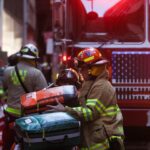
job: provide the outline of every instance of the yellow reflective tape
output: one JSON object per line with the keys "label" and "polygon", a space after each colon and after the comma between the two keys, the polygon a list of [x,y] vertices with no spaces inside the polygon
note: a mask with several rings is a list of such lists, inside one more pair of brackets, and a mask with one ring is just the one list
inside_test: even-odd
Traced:
{"label": "yellow reflective tape", "polygon": [[97,103],[101,106],[104,111],[105,111],[106,107],[99,101],[101,100],[97,100]]}
{"label": "yellow reflective tape", "polygon": [[102,143],[96,144],[93,146],[91,146],[89,150],[98,150],[96,149],[104,150],[108,150],[109,146],[108,140],[103,141]]}
{"label": "yellow reflective tape", "polygon": [[90,105],[96,108],[97,111],[103,116],[113,116],[117,114],[120,110],[121,109],[117,106],[119,105],[114,105],[107,108],[98,100],[96,99],[89,99],[88,98],[87,103],[86,105],[90,106]]}
{"label": "yellow reflective tape", "polygon": [[96,104],[97,100],[98,99],[87,99],[87,103],[90,102],[95,102]]}
{"label": "yellow reflective tape", "polygon": [[116,106],[111,106],[107,108],[106,107],[106,111],[112,110],[116,110],[117,109]]}
{"label": "yellow reflective tape", "polygon": [[115,138],[120,139],[124,139],[120,136],[112,136],[109,138],[113,139]]}
{"label": "yellow reflective tape", "polygon": [[91,106],[89,105],[94,106],[95,106],[97,110],[101,113],[105,112],[105,107],[104,106],[100,104],[98,100],[88,100],[87,103],[87,105]]}
{"label": "yellow reflective tape", "polygon": [[117,114],[117,112],[115,108],[111,107],[111,108],[106,110],[106,112],[101,116],[113,116]]}
{"label": "yellow reflective tape", "polygon": [[106,109],[106,112],[109,112],[107,113],[112,112],[116,112],[117,110],[117,108],[115,107],[111,107],[113,106],[109,107]]}
{"label": "yellow reflective tape", "polygon": [[2,89],[0,89],[0,95],[4,94],[4,90]]}
{"label": "yellow reflective tape", "polygon": [[86,121],[88,121],[92,120],[92,111],[88,108],[84,108],[86,112],[86,118],[87,116]]}
{"label": "yellow reflective tape", "polygon": [[101,109],[99,109],[101,108],[96,105],[96,107],[95,107],[100,114],[103,114],[103,110]]}
{"label": "yellow reflective tape", "polygon": [[5,111],[9,112],[7,113],[12,113],[12,114],[20,116],[21,115],[21,111],[18,109],[13,108],[11,107],[7,107]]}
{"label": "yellow reflective tape", "polygon": [[111,106],[106,109],[106,112],[101,116],[111,116],[118,115],[116,114],[120,112],[120,107],[119,109],[118,105],[114,105],[116,106]]}
{"label": "yellow reflective tape", "polygon": [[[19,80],[15,71],[11,71],[11,79],[14,85],[19,85],[20,84]],[[27,76],[27,70],[19,70],[20,78],[21,76],[22,81],[24,81],[26,76]]]}
{"label": "yellow reflective tape", "polygon": [[114,116],[118,113],[116,112],[110,112],[108,113],[102,114],[103,118],[105,116]]}
{"label": "yellow reflective tape", "polygon": [[11,79],[14,85],[18,85],[19,83],[19,81],[14,71],[11,71]]}
{"label": "yellow reflective tape", "polygon": [[19,73],[21,77],[22,81],[24,81],[27,74],[27,70],[19,70]]}
{"label": "yellow reflective tape", "polygon": [[84,108],[80,107],[76,107],[72,109],[74,109],[74,110],[82,113],[85,120],[87,120],[86,112]]}
{"label": "yellow reflective tape", "polygon": [[77,107],[72,108],[76,111],[78,111],[82,113],[84,117],[85,120],[87,121],[92,120],[92,112],[89,108]]}
{"label": "yellow reflective tape", "polygon": [[88,62],[94,59],[94,56],[90,56],[92,57],[85,58],[84,61],[84,62]]}
{"label": "yellow reflective tape", "polygon": [[81,148],[81,150],[98,150],[96,149],[103,150],[108,150],[109,146],[108,140],[107,139],[102,142],[97,144],[95,144],[93,145],[88,148]]}
{"label": "yellow reflective tape", "polygon": [[77,111],[81,111],[81,107],[74,107],[73,110]]}
{"label": "yellow reflective tape", "polygon": [[96,103],[94,104],[98,103],[103,110],[105,111],[106,107],[97,99],[89,99],[88,98],[87,103]]}
{"label": "yellow reflective tape", "polygon": [[87,109],[89,115],[87,116],[89,116],[89,120],[92,120],[93,119],[92,115],[92,111],[89,109]]}
{"label": "yellow reflective tape", "polygon": [[86,110],[82,108],[83,115],[85,120],[87,121],[87,115]]}
{"label": "yellow reflective tape", "polygon": [[120,111],[120,109],[118,105],[113,105],[115,106],[111,106],[106,109],[106,111],[109,111],[114,110],[118,112]]}
{"label": "yellow reflective tape", "polygon": [[96,108],[96,109],[100,114],[104,114],[103,113],[102,109],[99,109],[101,108],[96,105],[94,104],[96,103],[88,103],[88,106],[92,106]]}
{"label": "yellow reflective tape", "polygon": [[108,112],[102,115],[103,116],[113,116],[117,115],[118,112],[116,111],[114,112]]}
{"label": "yellow reflective tape", "polygon": [[115,107],[117,107],[117,111],[120,112],[121,111],[118,105]]}

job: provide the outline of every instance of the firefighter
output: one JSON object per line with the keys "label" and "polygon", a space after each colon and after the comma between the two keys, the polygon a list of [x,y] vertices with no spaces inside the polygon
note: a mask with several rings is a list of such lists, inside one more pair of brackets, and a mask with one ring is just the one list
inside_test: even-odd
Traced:
{"label": "firefighter", "polygon": [[81,86],[82,80],[82,79],[79,74],[78,72],[77,74],[77,71],[71,68],[66,68],[68,69],[63,69],[58,75],[56,81],[56,85],[60,86],[63,85],[75,85],[78,90]]}
{"label": "firefighter", "polygon": [[77,58],[78,64],[78,68],[80,69],[85,81],[84,82],[80,91],[79,98],[81,102],[81,106],[72,108],[67,106],[63,106],[62,104],[57,101],[58,105],[54,106],[48,106],[54,111],[63,111],[69,113],[81,121],[81,140],[82,138],[81,145],[81,150],[124,150],[123,137],[124,139],[123,123],[123,119],[122,114],[117,104],[116,95],[115,91],[108,79],[108,72],[107,67],[108,61],[102,57],[102,54],[95,48],[88,48],[83,50],[78,54]]}
{"label": "firefighter", "polygon": [[[14,141],[14,132],[10,126],[12,122],[14,122],[16,118],[20,117],[21,113],[20,96],[26,93],[27,92],[31,92],[43,89],[47,86],[47,83],[45,78],[41,71],[36,68],[38,59],[39,57],[38,50],[36,46],[30,43],[28,44],[27,44],[23,47],[21,49],[17,55],[18,57],[18,61],[17,65],[13,66],[9,66],[5,69],[4,74],[4,79],[3,83],[4,89],[7,93],[7,105],[4,110],[6,123],[3,133],[3,150],[9,150]],[[16,73],[15,66],[17,66],[20,77],[26,89],[26,91],[20,82]]]}

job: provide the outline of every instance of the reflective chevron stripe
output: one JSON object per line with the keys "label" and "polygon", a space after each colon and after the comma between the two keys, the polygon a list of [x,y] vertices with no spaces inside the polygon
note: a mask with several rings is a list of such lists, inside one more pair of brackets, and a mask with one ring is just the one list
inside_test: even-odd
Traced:
{"label": "reflective chevron stripe", "polygon": [[[108,138],[107,140],[106,138],[103,142],[93,145],[88,148],[81,148],[81,150],[99,150],[97,149],[102,150],[108,150],[109,146]],[[116,138],[122,140],[124,139],[120,136],[111,136],[110,139],[112,139]]]}
{"label": "reflective chevron stripe", "polygon": [[73,108],[73,109],[81,113],[84,117],[85,121],[88,121],[92,120],[92,111],[88,108],[80,107],[77,107]]}
{"label": "reflective chevron stripe", "polygon": [[99,150],[97,149],[102,150],[108,150],[109,146],[108,140],[107,139],[102,142],[94,145],[93,145],[88,148],[81,148],[81,150]]}
{"label": "reflective chevron stripe", "polygon": [[92,110],[89,108],[91,107],[95,108],[100,115],[103,116],[113,116],[117,115],[120,111],[119,107],[117,106],[119,105],[113,105],[109,107],[106,108],[98,99],[88,99],[86,102],[87,109],[86,107],[78,107],[72,108],[75,110],[81,113],[86,121],[91,121],[93,118]]}
{"label": "reflective chevron stripe", "polygon": [[103,116],[112,116],[117,115],[120,111],[120,110],[118,106],[119,105],[113,105],[115,106],[111,106],[106,109],[104,114],[101,115]]}
{"label": "reflective chevron stripe", "polygon": [[21,111],[18,109],[17,109],[10,107],[6,107],[5,111],[11,114],[13,114],[17,116],[20,116],[21,115]]}
{"label": "reflective chevron stripe", "polygon": [[97,111],[101,114],[103,114],[105,112],[105,108],[103,104],[98,101],[100,100],[94,99],[88,99],[86,105],[89,106],[95,107]]}

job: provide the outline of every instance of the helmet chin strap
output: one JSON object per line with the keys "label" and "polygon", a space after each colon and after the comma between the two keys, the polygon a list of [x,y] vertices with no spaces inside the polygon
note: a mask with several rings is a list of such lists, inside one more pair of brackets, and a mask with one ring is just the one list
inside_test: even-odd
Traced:
{"label": "helmet chin strap", "polygon": [[89,75],[89,80],[95,80],[97,77],[98,76]]}
{"label": "helmet chin strap", "polygon": [[89,66],[88,73],[88,74],[85,80],[94,80],[98,77],[97,76],[93,76],[91,73],[91,70]]}
{"label": "helmet chin strap", "polygon": [[88,69],[88,72],[89,80],[94,80],[98,77],[93,75],[92,74],[92,70],[90,69]]}
{"label": "helmet chin strap", "polygon": [[[104,65],[96,66],[98,67],[94,66],[96,67],[93,66],[89,67],[88,71],[88,75],[90,80],[94,80],[102,73],[103,73],[104,70],[108,70],[107,69],[106,65],[102,64]],[[92,69],[92,67],[93,67],[93,68]]]}

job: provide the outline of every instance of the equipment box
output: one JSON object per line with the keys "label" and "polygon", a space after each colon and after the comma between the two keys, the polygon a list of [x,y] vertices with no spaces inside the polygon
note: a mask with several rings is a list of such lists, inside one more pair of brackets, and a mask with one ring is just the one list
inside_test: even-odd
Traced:
{"label": "equipment box", "polygon": [[20,118],[15,121],[15,128],[18,140],[21,143],[24,150],[48,150],[48,148],[53,148],[51,149],[59,148],[61,149],[71,147],[78,145],[79,145],[80,141],[80,122],[70,115],[64,112],[55,112],[53,113],[49,113],[37,115],[34,115]]}

